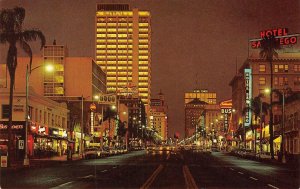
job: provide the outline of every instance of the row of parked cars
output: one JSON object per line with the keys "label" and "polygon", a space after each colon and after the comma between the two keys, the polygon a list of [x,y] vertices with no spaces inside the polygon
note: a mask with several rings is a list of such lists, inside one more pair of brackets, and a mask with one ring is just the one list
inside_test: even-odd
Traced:
{"label": "row of parked cars", "polygon": [[122,148],[103,148],[103,149],[95,147],[91,147],[93,148],[89,148],[85,149],[84,154],[84,158],[87,159],[92,159],[104,157],[115,155],[127,153],[127,150]]}
{"label": "row of parked cars", "polygon": [[232,150],[231,153],[239,157],[250,159],[255,159],[259,158],[259,154],[254,152],[253,150],[245,149],[235,149],[237,150]]}

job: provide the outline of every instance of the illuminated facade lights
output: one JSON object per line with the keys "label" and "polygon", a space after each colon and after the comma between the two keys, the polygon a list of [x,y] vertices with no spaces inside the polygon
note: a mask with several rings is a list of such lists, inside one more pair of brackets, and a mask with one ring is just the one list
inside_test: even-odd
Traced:
{"label": "illuminated facade lights", "polygon": [[96,29],[95,33],[96,43],[95,57],[97,63],[107,75],[107,93],[118,93],[128,86],[132,86],[136,87],[136,95],[140,96],[145,105],[149,103],[151,91],[151,30],[151,22],[150,12],[146,11],[141,11],[137,9],[130,9],[128,4],[97,4],[96,21]]}

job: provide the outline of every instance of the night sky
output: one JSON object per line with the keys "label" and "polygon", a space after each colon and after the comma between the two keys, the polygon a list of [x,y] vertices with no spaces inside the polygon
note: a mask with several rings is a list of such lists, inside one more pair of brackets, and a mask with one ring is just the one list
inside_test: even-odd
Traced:
{"label": "night sky", "polygon": [[[162,0],[121,0],[117,1],[93,0],[28,0],[24,1],[10,0],[0,0],[0,7],[11,8],[15,6],[23,6],[26,10],[24,28],[39,28],[45,35],[49,45],[55,38],[58,44],[67,45],[69,52],[69,56],[85,56],[94,57],[95,39],[95,15],[97,3],[128,3],[133,7],[143,10],[151,10],[152,21],[152,98],[161,90],[165,94],[169,109],[169,136],[173,136],[175,131],[179,131],[184,137],[184,92],[197,88],[206,89],[217,92],[218,101],[231,99],[231,89],[228,84],[236,72],[236,62],[239,67],[248,56],[248,38],[259,38],[259,31],[266,29],[281,27],[289,28],[289,33],[300,33],[300,0],[294,0],[285,1],[279,0]],[[7,51],[1,44],[1,63],[5,63],[5,55]],[[31,43],[35,54],[41,53],[35,43]]]}

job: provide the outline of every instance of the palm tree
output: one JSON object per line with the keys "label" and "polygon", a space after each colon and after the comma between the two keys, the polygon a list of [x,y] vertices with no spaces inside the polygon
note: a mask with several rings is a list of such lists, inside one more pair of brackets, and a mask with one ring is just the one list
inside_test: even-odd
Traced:
{"label": "palm tree", "polygon": [[[104,121],[108,120],[109,126],[109,134],[110,136],[111,126],[111,119],[116,119],[117,112],[112,109],[113,108],[107,107],[106,111],[104,113],[104,119],[103,119]],[[108,145],[110,145],[110,140],[111,142],[110,138],[111,139],[109,135],[108,137]]]}
{"label": "palm tree", "polygon": [[273,113],[272,106],[273,100],[272,96],[273,84],[273,58],[275,57],[277,58],[278,57],[278,53],[275,51],[278,50],[281,48],[279,40],[277,39],[272,35],[271,36],[267,36],[261,40],[261,45],[260,50],[261,48],[260,54],[259,52],[260,57],[268,61],[270,66],[270,78],[271,76],[270,85],[270,105],[269,109],[270,113],[269,130],[270,134],[270,142],[269,140],[270,145],[271,159],[274,159],[274,150],[273,141],[274,137],[273,130]]}
{"label": "palm tree", "polygon": [[[246,112],[251,111],[254,115],[254,119],[256,123],[258,119],[263,112],[263,114],[267,114],[267,111],[269,107],[269,104],[265,102],[262,102],[261,98],[262,96],[260,95],[256,97],[254,97],[254,98],[250,100],[250,107],[245,107],[243,110],[243,116]],[[251,126],[253,126],[252,122],[252,118],[251,121]]]}
{"label": "palm tree", "polygon": [[[247,114],[246,113],[246,112],[251,111],[253,113],[255,122],[257,125],[258,121],[258,117],[260,117],[260,122],[262,119],[262,114],[266,115],[268,111],[269,105],[268,103],[264,102],[262,102],[262,94],[259,95],[250,100],[250,107],[245,107],[243,110],[243,115]],[[252,133],[254,130],[254,126],[252,122],[252,117],[251,120],[251,125]],[[256,131],[255,133],[255,153],[256,151]],[[260,141],[262,138],[261,137],[260,135]],[[260,150],[262,150],[261,148]],[[246,141],[246,138],[245,139]]]}
{"label": "palm tree", "polygon": [[0,40],[1,44],[8,44],[8,50],[6,62],[7,67],[9,72],[10,80],[10,88],[9,107],[9,111],[8,134],[8,166],[12,165],[11,164],[12,150],[13,142],[11,130],[12,122],[13,91],[14,87],[15,79],[15,72],[18,64],[17,59],[18,52],[17,49],[17,45],[20,45],[21,49],[25,51],[25,53],[29,55],[30,59],[29,65],[31,71],[32,57],[32,51],[28,43],[28,42],[32,41],[36,41],[37,39],[41,39],[41,49],[45,44],[46,40],[42,32],[39,30],[32,29],[28,30],[23,30],[22,25],[25,18],[25,9],[21,7],[16,7],[12,9],[2,9],[0,13]]}

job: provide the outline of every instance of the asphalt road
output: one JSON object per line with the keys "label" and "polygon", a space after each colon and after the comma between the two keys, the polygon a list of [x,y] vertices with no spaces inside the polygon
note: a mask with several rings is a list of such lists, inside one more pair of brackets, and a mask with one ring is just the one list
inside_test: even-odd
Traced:
{"label": "asphalt road", "polygon": [[241,159],[223,154],[219,152],[208,153],[188,151],[172,152],[155,152],[138,151],[126,154],[99,159],[89,160],[85,160],[69,163],[58,164],[55,166],[44,168],[29,168],[25,169],[1,171],[1,188],[81,188],[165,188],[265,188],[299,188],[299,173],[285,168],[248,160]]}

